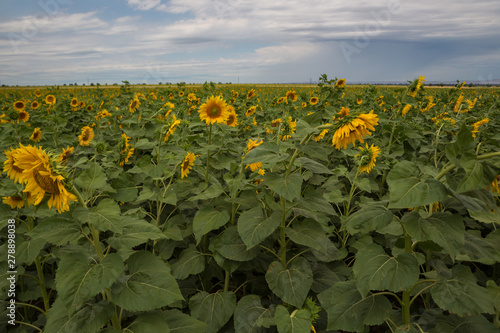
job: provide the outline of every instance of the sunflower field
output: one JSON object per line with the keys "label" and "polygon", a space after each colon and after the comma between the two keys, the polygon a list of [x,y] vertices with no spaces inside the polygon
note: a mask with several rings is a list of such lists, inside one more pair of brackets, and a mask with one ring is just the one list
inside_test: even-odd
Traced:
{"label": "sunflower field", "polygon": [[83,87],[4,88],[0,90],[0,143],[2,170],[0,181],[0,250],[1,327],[4,332],[132,333],[149,332],[277,332],[281,333],[336,332],[500,332],[500,101],[498,88],[468,88],[462,83],[446,88],[428,87],[422,75],[404,86],[350,86],[345,79],[330,79],[322,74],[319,85],[232,85],[226,84],[137,86]]}

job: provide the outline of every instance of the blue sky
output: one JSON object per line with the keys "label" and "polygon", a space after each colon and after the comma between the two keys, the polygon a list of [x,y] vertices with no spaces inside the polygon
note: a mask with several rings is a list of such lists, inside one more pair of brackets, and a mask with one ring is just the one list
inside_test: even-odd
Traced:
{"label": "blue sky", "polygon": [[424,75],[428,81],[492,81],[500,78],[500,0],[465,1],[461,0],[422,0],[415,2],[404,0],[355,0],[350,2],[337,0],[232,0],[1,0],[0,5],[0,84],[15,85],[48,85],[70,83],[120,83],[124,80],[134,83],[185,82],[282,83],[315,81],[323,73],[352,82],[405,81]]}

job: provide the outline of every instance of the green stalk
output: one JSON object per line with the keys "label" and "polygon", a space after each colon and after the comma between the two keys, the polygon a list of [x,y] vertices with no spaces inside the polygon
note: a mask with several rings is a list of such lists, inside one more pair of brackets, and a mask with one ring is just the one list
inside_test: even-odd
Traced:
{"label": "green stalk", "polygon": [[45,314],[49,311],[50,307],[49,300],[46,289],[45,285],[45,281],[43,272],[43,268],[40,262],[39,256],[36,256],[34,261],[35,261],[36,268],[38,276],[38,281],[41,292],[45,310]]}
{"label": "green stalk", "polygon": [[205,182],[207,185],[208,187],[209,175],[209,164],[210,152],[210,148],[212,137],[212,128],[213,124],[210,124],[209,129],[209,135],[207,153],[207,159],[205,177]]}
{"label": "green stalk", "polygon": [[282,197],[281,197],[282,219],[281,218],[280,231],[280,261],[284,269],[285,268],[286,268],[287,263],[286,256],[286,235],[285,231],[286,225],[286,199]]}
{"label": "green stalk", "polygon": [[[402,300],[402,313],[403,325],[409,327],[410,323],[410,305],[411,307],[410,297],[411,289],[408,289],[403,291]],[[405,252],[411,254],[412,252],[412,240],[405,229],[404,233],[405,239]]]}

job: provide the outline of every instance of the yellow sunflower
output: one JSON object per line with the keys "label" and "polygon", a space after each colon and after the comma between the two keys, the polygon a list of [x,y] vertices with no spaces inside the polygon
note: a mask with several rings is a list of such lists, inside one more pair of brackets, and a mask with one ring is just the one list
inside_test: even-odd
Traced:
{"label": "yellow sunflower", "polygon": [[181,120],[177,119],[175,116],[175,114],[173,114],[171,123],[164,138],[165,143],[174,132],[176,128],[181,122]]}
{"label": "yellow sunflower", "polygon": [[14,102],[13,106],[16,111],[23,111],[25,108],[25,103],[26,102],[18,100],[20,101],[18,101]]}
{"label": "yellow sunflower", "polygon": [[36,89],[34,93],[36,95],[34,96],[40,97],[41,95],[41,93],[39,89]]}
{"label": "yellow sunflower", "polygon": [[256,95],[255,91],[254,89],[250,89],[252,90],[248,91],[247,95],[247,99],[250,99]]}
{"label": "yellow sunflower", "polygon": [[419,78],[417,79],[410,85],[408,95],[415,97],[417,93],[420,89],[422,85],[422,82],[425,81],[425,77],[423,76],[419,76]]}
{"label": "yellow sunflower", "polygon": [[249,117],[253,115],[256,111],[257,106],[251,106],[245,113],[246,117]]}
{"label": "yellow sunflower", "polygon": [[27,112],[23,110],[19,111],[19,116],[18,121],[21,120],[25,122],[27,122],[29,120],[30,116],[31,115]]}
{"label": "yellow sunflower", "polygon": [[490,191],[495,192],[500,195],[500,175],[497,175],[491,184],[491,186]]}
{"label": "yellow sunflower", "polygon": [[55,104],[56,102],[56,97],[53,95],[47,95],[45,99],[45,103],[51,105]]}
{"label": "yellow sunflower", "polygon": [[365,148],[361,147],[358,149],[360,149],[360,153],[354,156],[358,157],[359,161],[360,161],[359,170],[360,173],[364,173],[362,172],[368,173],[372,170],[375,165],[376,159],[379,156],[380,152],[380,148],[373,144],[369,147],[367,143]]}
{"label": "yellow sunflower", "polygon": [[228,126],[235,127],[239,124],[238,123],[237,115],[233,106],[232,105],[228,105],[228,110],[229,114],[226,123]]}
{"label": "yellow sunflower", "polygon": [[38,128],[35,128],[31,136],[30,135],[30,140],[35,141],[33,142],[38,142],[40,141],[42,137],[42,133],[40,128],[36,127]]}
{"label": "yellow sunflower", "polygon": [[219,96],[215,97],[213,95],[207,99],[205,103],[201,105],[198,111],[201,120],[206,122],[207,124],[220,123],[226,123],[229,116],[229,114],[226,102]]}
{"label": "yellow sunflower", "polygon": [[339,79],[336,83],[335,86],[339,88],[345,87],[346,83],[346,79],[342,78],[343,79]]}
{"label": "yellow sunflower", "polygon": [[362,143],[364,142],[363,138],[371,134],[368,130],[375,131],[374,125],[378,125],[378,118],[376,114],[373,114],[373,110],[366,114],[361,114],[356,117],[357,118],[351,119],[348,123],[344,123],[341,127],[337,129],[333,136],[332,141],[332,146],[335,145],[335,148],[338,149],[342,148],[346,149],[348,144],[353,143],[354,146],[357,139]]}
{"label": "yellow sunflower", "polygon": [[132,113],[134,113],[140,105],[140,101],[137,99],[135,99],[131,101],[129,105],[129,111]]}
{"label": "yellow sunflower", "polygon": [[411,108],[411,106],[412,105],[408,104],[402,109],[402,114],[403,116],[407,114]]}
{"label": "yellow sunflower", "polygon": [[476,135],[479,131],[479,127],[488,123],[489,123],[489,118],[485,118],[472,124],[473,129],[472,130],[472,136],[475,137],[476,137]]}
{"label": "yellow sunflower", "polygon": [[66,164],[67,160],[68,162],[69,157],[74,151],[75,148],[74,147],[70,147],[68,146],[67,148],[63,148],[63,150],[61,154],[59,156],[57,160],[57,161],[63,163],[61,164]]}
{"label": "yellow sunflower", "polygon": [[76,98],[72,98],[70,103],[71,107],[73,107],[74,108],[79,106],[79,102]]}
{"label": "yellow sunflower", "polygon": [[40,105],[38,101],[33,101],[31,104],[31,108],[34,109],[38,109]]}
{"label": "yellow sunflower", "polygon": [[48,204],[49,208],[55,207],[60,213],[69,210],[69,202],[77,200],[76,196],[68,192],[63,184],[64,177],[56,172],[52,165],[55,163],[41,147],[26,146],[20,145],[22,147],[6,152],[7,158],[7,162],[12,162],[13,169],[8,170],[17,172],[22,171],[18,182],[27,184],[23,192],[28,193],[33,197],[32,204],[38,205],[46,195],[49,195]]}
{"label": "yellow sunflower", "polygon": [[94,132],[92,128],[88,126],[84,126],[86,127],[83,127],[81,133],[78,137],[79,143],[82,146],[89,146],[91,141],[94,139]]}
{"label": "yellow sunflower", "polygon": [[188,175],[194,164],[196,157],[194,153],[190,153],[188,152],[183,161],[181,167],[181,179],[188,176]]}
{"label": "yellow sunflower", "polygon": [[[323,129],[318,135],[314,135],[313,138],[314,141],[318,142],[324,138],[325,136],[329,131],[328,129]],[[331,125],[330,123],[326,123],[325,125]]]}
{"label": "yellow sunflower", "polygon": [[24,200],[21,196],[13,195],[15,196],[2,197],[2,200],[3,202],[11,207],[11,209],[20,208],[24,207]]}
{"label": "yellow sunflower", "polygon": [[309,101],[310,105],[314,105],[318,104],[319,100],[319,98],[317,97],[311,97]]}
{"label": "yellow sunflower", "polygon": [[288,91],[286,94],[286,99],[287,101],[291,100],[293,102],[297,101],[298,97],[298,94],[297,96],[296,91]]}

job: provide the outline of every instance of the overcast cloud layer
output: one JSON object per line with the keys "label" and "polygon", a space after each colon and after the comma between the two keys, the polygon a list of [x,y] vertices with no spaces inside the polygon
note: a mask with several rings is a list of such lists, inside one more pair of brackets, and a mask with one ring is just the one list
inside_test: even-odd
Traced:
{"label": "overcast cloud layer", "polygon": [[190,0],[86,0],[2,0],[0,7],[0,83],[11,85],[82,83],[120,83],[124,80],[135,83],[181,82],[218,82],[263,83],[316,81],[321,74],[346,78],[348,82],[405,81],[424,74],[429,81],[479,80],[486,81],[500,78],[500,0],[463,1],[459,0],[423,0],[416,2],[397,0],[346,1],[332,0],[301,1],[297,0]]}

